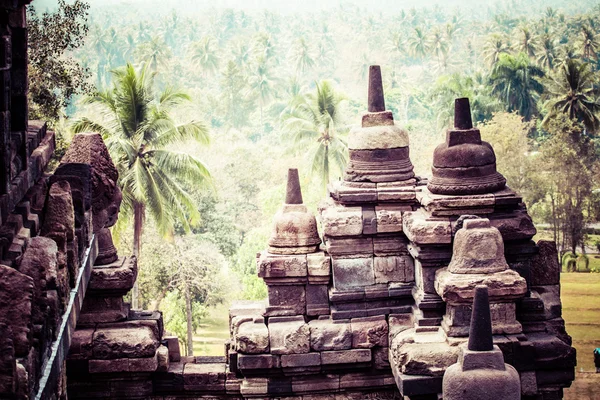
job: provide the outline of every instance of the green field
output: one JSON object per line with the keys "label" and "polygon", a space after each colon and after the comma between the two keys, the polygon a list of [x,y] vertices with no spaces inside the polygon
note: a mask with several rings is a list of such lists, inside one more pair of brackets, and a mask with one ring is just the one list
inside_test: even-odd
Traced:
{"label": "green field", "polygon": [[194,356],[225,356],[224,343],[229,338],[228,317],[228,305],[222,305],[211,309],[208,317],[204,319],[199,329],[194,336],[193,340],[194,344]]}
{"label": "green field", "polygon": [[593,349],[600,346],[600,274],[592,273],[562,273],[561,278],[561,293],[563,308],[563,317],[566,321],[567,331],[573,338],[573,345],[577,349],[578,361],[577,372],[590,372],[595,370],[593,364]]}
{"label": "green field", "polygon": [[600,374],[593,373],[595,370],[593,362],[593,349],[600,346],[600,274],[592,273],[562,273],[561,278],[561,296],[563,307],[563,317],[566,322],[567,332],[573,337],[573,345],[577,350],[577,374],[576,379],[571,388],[565,391],[565,400],[579,400],[596,399],[600,397]]}

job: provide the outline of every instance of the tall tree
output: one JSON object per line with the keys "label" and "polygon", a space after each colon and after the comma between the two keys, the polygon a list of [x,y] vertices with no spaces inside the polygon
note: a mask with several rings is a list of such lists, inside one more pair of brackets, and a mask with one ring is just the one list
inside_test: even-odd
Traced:
{"label": "tall tree", "polygon": [[600,110],[600,102],[597,97],[600,95],[599,80],[597,74],[592,69],[590,64],[573,60],[568,60],[548,81],[547,89],[549,98],[546,105],[549,111],[543,122],[544,126],[559,113],[564,113],[571,119],[582,123],[590,133],[595,133],[600,126],[600,121],[597,115]]}
{"label": "tall tree", "polygon": [[[179,124],[174,121],[171,114],[175,107],[190,100],[189,96],[170,87],[157,95],[153,88],[154,75],[149,70],[147,64],[137,71],[130,63],[124,67],[113,71],[113,87],[88,98],[87,103],[91,105],[89,117],[84,117],[76,121],[73,128],[75,132],[94,131],[102,135],[120,174],[119,181],[123,195],[122,214],[126,217],[133,216],[134,237],[133,246],[134,255],[139,258],[141,250],[141,240],[146,211],[152,216],[160,233],[165,236],[171,236],[176,222],[180,224],[187,230],[200,219],[199,212],[183,185],[196,185],[210,182],[211,177],[205,165],[197,158],[185,152],[172,149],[178,146],[183,147],[184,141],[193,140],[205,144],[209,143],[208,130],[202,122],[195,121]],[[132,294],[132,307],[138,308],[137,285]]]}
{"label": "tall tree", "polygon": [[498,61],[501,54],[508,54],[510,49],[510,45],[506,37],[496,33],[494,33],[488,37],[485,43],[483,52],[485,60],[489,65],[493,67]]}
{"label": "tall tree", "polygon": [[557,56],[557,52],[554,38],[550,35],[543,35],[540,40],[539,53],[537,60],[539,66],[545,68],[549,71],[554,68]]}
{"label": "tall tree", "polygon": [[272,97],[275,91],[276,79],[272,76],[269,64],[264,57],[259,57],[256,62],[256,64],[251,77],[250,78],[250,84],[251,86],[258,96],[259,101],[260,119],[261,129],[264,129],[263,112],[264,106]]}
{"label": "tall tree", "polygon": [[501,54],[498,61],[494,67],[490,79],[490,83],[492,87],[492,93],[496,95],[506,105],[506,110],[510,112],[517,111],[528,121],[537,114],[536,101],[545,89],[538,79],[544,77],[544,72],[538,67],[531,63],[528,56],[524,53],[519,53],[516,57],[508,54]]}
{"label": "tall tree", "polygon": [[38,14],[33,6],[29,6],[27,12],[28,25],[29,67],[29,108],[31,118],[57,120],[64,109],[69,103],[72,96],[91,92],[92,87],[88,82],[89,71],[81,66],[74,58],[66,56],[68,52],[81,47],[88,32],[87,24],[89,5],[81,0],[77,0],[71,4],[67,4],[64,0],[59,0],[57,12]]}
{"label": "tall tree", "polygon": [[319,175],[325,189],[330,180],[332,167],[341,172],[347,161],[347,146],[342,136],[348,131],[340,119],[340,105],[344,98],[334,90],[331,82],[324,80],[316,83],[316,92],[308,94],[290,113],[284,116],[284,127],[290,133],[293,146],[304,151],[309,163],[312,172]]}
{"label": "tall tree", "polygon": [[219,66],[219,58],[217,52],[215,40],[209,36],[205,36],[198,42],[193,43],[191,48],[192,56],[192,61],[201,68],[205,77],[209,74],[212,74],[216,72]]}
{"label": "tall tree", "polygon": [[424,58],[428,54],[430,50],[430,42],[427,35],[421,27],[414,28],[412,36],[409,37],[408,41],[409,51],[413,57],[420,59]]}
{"label": "tall tree", "polygon": [[300,37],[294,44],[291,51],[291,55],[292,63],[294,64],[296,72],[300,74],[304,74],[307,71],[313,68],[315,64],[311,51],[307,42],[304,37]]}
{"label": "tall tree", "polygon": [[522,53],[526,54],[530,58],[535,58],[536,53],[537,49],[537,38],[531,31],[528,27],[522,26],[517,29],[517,39],[515,45],[515,50]]}
{"label": "tall tree", "polygon": [[589,61],[598,61],[598,51],[600,47],[600,43],[596,35],[593,30],[589,27],[585,25],[581,27],[581,31],[579,43],[580,50],[584,60]]}

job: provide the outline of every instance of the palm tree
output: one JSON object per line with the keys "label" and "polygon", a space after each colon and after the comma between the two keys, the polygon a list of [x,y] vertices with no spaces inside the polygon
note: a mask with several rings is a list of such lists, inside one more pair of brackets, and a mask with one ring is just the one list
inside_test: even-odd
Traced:
{"label": "palm tree", "polygon": [[[204,144],[209,144],[208,130],[202,122],[194,121],[178,125],[169,114],[177,105],[190,100],[190,96],[169,87],[158,95],[153,92],[154,73],[150,73],[148,63],[137,72],[131,64],[113,71],[113,87],[89,97],[85,100],[92,108],[90,117],[84,117],[76,121],[73,128],[75,132],[93,131],[101,134],[119,171],[119,183],[123,193],[122,216],[133,216],[133,253],[138,259],[141,251],[141,238],[147,210],[155,221],[160,233],[165,236],[171,236],[176,221],[187,230],[199,220],[199,212],[192,199],[182,185],[196,185],[210,182],[210,174],[202,162],[188,153],[172,150],[174,146],[182,145],[186,140],[194,140]],[[132,306],[137,309],[138,293],[136,285],[132,294]]]}
{"label": "palm tree", "polygon": [[153,36],[149,42],[143,44],[140,48],[144,62],[150,66],[155,73],[160,65],[166,67],[167,59],[171,57],[170,51],[163,40],[158,36]]}
{"label": "palm tree", "polygon": [[310,50],[309,46],[304,37],[300,37],[296,42],[292,48],[291,53],[292,61],[295,66],[296,72],[302,74],[307,71],[314,67],[315,63]]}
{"label": "palm tree", "polygon": [[345,98],[335,91],[330,81],[322,80],[316,84],[316,92],[307,95],[287,114],[283,116],[285,130],[291,134],[291,142],[296,149],[303,149],[309,161],[312,173],[319,174],[325,189],[330,180],[332,166],[342,173],[347,161],[347,145],[342,137],[347,132],[347,128],[342,125],[340,119],[340,104]]}
{"label": "palm tree", "polygon": [[537,39],[531,32],[528,27],[521,26],[518,30],[517,41],[515,44],[515,50],[519,52],[525,53],[528,57],[533,58],[535,57],[537,45]]}
{"label": "palm tree", "polygon": [[371,59],[366,53],[362,53],[359,59],[353,63],[353,68],[356,75],[359,80],[364,82],[368,73],[369,67],[372,63]]}
{"label": "palm tree", "polygon": [[592,29],[586,26],[581,26],[581,37],[579,43],[581,49],[581,53],[584,60],[588,61],[593,60],[597,60],[598,56],[597,52],[600,46],[600,43],[597,38]]}
{"label": "palm tree", "polygon": [[546,107],[549,111],[543,122],[544,126],[547,126],[547,122],[559,113],[563,113],[567,114],[569,118],[583,123],[587,130],[591,133],[595,133],[598,129],[600,125],[600,121],[597,115],[600,110],[600,104],[598,97],[600,90],[597,85],[598,83],[598,78],[592,69],[589,63],[581,62],[574,60],[568,60],[550,80],[547,86],[549,100],[546,103]]}
{"label": "palm tree", "polygon": [[543,85],[535,78],[542,78],[544,74],[543,70],[531,63],[528,57],[525,53],[519,53],[516,57],[508,54],[501,54],[498,61],[492,71],[490,78],[490,83],[492,87],[492,93],[505,103],[508,112],[517,111],[527,120],[529,120],[537,113],[536,104],[537,100],[544,90]]}
{"label": "palm tree", "polygon": [[430,48],[430,44],[425,33],[422,28],[416,27],[413,32],[413,36],[408,39],[409,51],[413,57],[421,59],[428,53]]}
{"label": "palm tree", "polygon": [[549,35],[545,35],[541,37],[540,48],[540,53],[537,59],[537,64],[551,71],[554,67],[556,58],[557,58],[557,53],[555,44],[555,40]]}
{"label": "palm tree", "polygon": [[209,74],[216,72],[219,66],[219,58],[217,54],[217,50],[215,47],[215,42],[213,38],[209,36],[205,36],[198,42],[192,43],[192,61],[202,69],[205,77]]}
{"label": "palm tree", "polygon": [[505,54],[509,53],[510,45],[507,41],[505,36],[495,33],[490,35],[484,45],[484,55],[485,61],[489,63],[489,65],[493,67],[497,62],[499,58],[500,54]]}
{"label": "palm tree", "polygon": [[269,65],[267,61],[264,57],[259,57],[250,79],[250,84],[252,88],[258,95],[259,100],[260,118],[261,129],[264,128],[263,119],[263,109],[267,101],[270,100],[275,91],[275,78],[272,77]]}
{"label": "palm tree", "polygon": [[445,68],[445,63],[447,54],[449,50],[448,42],[447,43],[443,33],[439,29],[435,29],[432,34],[431,48],[434,54],[436,55],[438,63],[443,71]]}

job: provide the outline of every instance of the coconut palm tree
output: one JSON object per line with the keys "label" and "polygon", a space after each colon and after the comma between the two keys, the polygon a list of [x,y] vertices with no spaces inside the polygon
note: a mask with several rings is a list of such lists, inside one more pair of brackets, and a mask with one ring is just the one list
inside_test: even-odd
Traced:
{"label": "coconut palm tree", "polygon": [[540,51],[537,60],[538,65],[547,69],[548,70],[553,70],[557,56],[556,43],[552,36],[548,35],[542,35],[540,42]]}
{"label": "coconut palm tree", "polygon": [[166,45],[163,39],[158,36],[153,36],[149,42],[145,43],[139,47],[141,54],[142,58],[146,64],[150,66],[155,73],[159,66],[166,67],[168,60],[171,56],[171,53],[169,49]]}
{"label": "coconut palm tree", "polygon": [[598,39],[593,30],[586,26],[581,26],[581,33],[579,43],[580,50],[584,60],[589,61],[598,59],[598,51],[600,47],[600,43]]}
{"label": "coconut palm tree", "polygon": [[205,36],[198,42],[193,43],[191,47],[192,61],[201,68],[205,77],[209,74],[212,74],[216,72],[219,66],[219,58],[217,54],[216,43],[214,39],[209,36]]}
{"label": "coconut palm tree", "polygon": [[531,63],[528,56],[524,53],[519,53],[516,57],[508,54],[501,54],[498,61],[494,67],[490,76],[490,83],[492,87],[492,93],[505,103],[506,108],[508,112],[517,111],[527,120],[529,120],[537,113],[536,102],[539,97],[543,92],[544,88],[538,79],[544,76],[544,71]]}
{"label": "coconut palm tree", "polygon": [[314,67],[315,63],[308,44],[304,37],[300,37],[295,43],[291,51],[291,59],[297,73],[302,74]]}
{"label": "coconut palm tree", "polygon": [[416,27],[413,31],[413,35],[409,37],[408,41],[409,51],[413,57],[421,59],[427,55],[430,49],[430,44],[426,34],[422,28]]}
{"label": "coconut palm tree", "polygon": [[573,60],[568,60],[549,81],[547,88],[549,98],[545,105],[549,112],[543,121],[543,125],[547,126],[548,121],[560,113],[567,114],[570,119],[583,123],[587,131],[594,133],[598,130],[600,123],[597,113],[600,112],[600,102],[598,98],[600,91],[598,87],[598,77],[592,69],[590,64]]}
{"label": "coconut palm tree", "polygon": [[[177,105],[190,100],[189,96],[170,87],[157,95],[153,89],[154,74],[150,72],[147,63],[137,70],[130,64],[126,66],[112,71],[113,75],[112,87],[86,99],[91,108],[89,116],[76,121],[73,128],[75,132],[93,131],[101,134],[119,171],[119,183],[124,196],[121,211],[123,219],[133,216],[133,253],[138,259],[141,251],[141,240],[146,211],[152,216],[161,234],[168,237],[172,234],[176,221],[187,230],[199,220],[199,211],[183,185],[197,185],[210,182],[210,173],[200,160],[185,152],[172,149],[188,140],[194,140],[204,144],[209,144],[208,128],[200,121],[177,124],[170,114]],[[132,294],[132,306],[137,309],[138,293],[136,285]]]}
{"label": "coconut palm tree", "polygon": [[345,98],[335,91],[330,81],[324,80],[316,83],[316,92],[306,95],[290,112],[283,116],[285,130],[291,135],[291,142],[294,148],[304,151],[309,163],[312,173],[319,174],[325,189],[330,180],[332,169],[336,169],[338,173],[344,170],[347,160],[347,145],[342,136],[347,132],[347,128],[340,122],[340,104]]}
{"label": "coconut palm tree", "polygon": [[530,58],[534,58],[536,54],[537,46],[537,37],[532,33],[530,29],[524,26],[520,26],[517,31],[517,40],[515,44],[515,49],[517,52],[521,52],[525,54]]}
{"label": "coconut palm tree", "polygon": [[505,36],[495,33],[489,36],[484,45],[484,50],[483,52],[485,60],[489,65],[493,67],[497,62],[499,58],[500,54],[505,54],[509,53],[510,49],[510,45],[507,40]]}
{"label": "coconut palm tree", "polygon": [[263,57],[259,57],[253,70],[250,79],[250,84],[252,88],[258,96],[259,101],[260,121],[261,128],[264,128],[263,119],[263,109],[266,104],[266,102],[270,100],[275,92],[276,80],[272,75],[268,61]]}

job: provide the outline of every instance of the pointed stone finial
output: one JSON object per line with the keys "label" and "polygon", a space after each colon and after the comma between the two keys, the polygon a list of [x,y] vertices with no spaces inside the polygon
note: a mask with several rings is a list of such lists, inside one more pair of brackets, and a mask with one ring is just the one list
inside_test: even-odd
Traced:
{"label": "pointed stone finial", "polygon": [[385,111],[385,104],[382,80],[380,65],[372,65],[369,69],[369,81],[368,104],[368,112],[381,112]]}
{"label": "pointed stone finial", "polygon": [[477,285],[475,289],[468,344],[468,349],[472,351],[489,351],[493,350],[492,326],[491,321],[490,308],[488,294],[488,289],[486,285]]}
{"label": "pointed stone finial", "polygon": [[454,127],[459,130],[467,130],[473,128],[470,105],[468,98],[459,98],[455,100],[455,110]]}
{"label": "pointed stone finial", "polygon": [[298,170],[294,168],[290,168],[288,171],[287,190],[285,204],[303,204],[302,194],[299,179]]}

